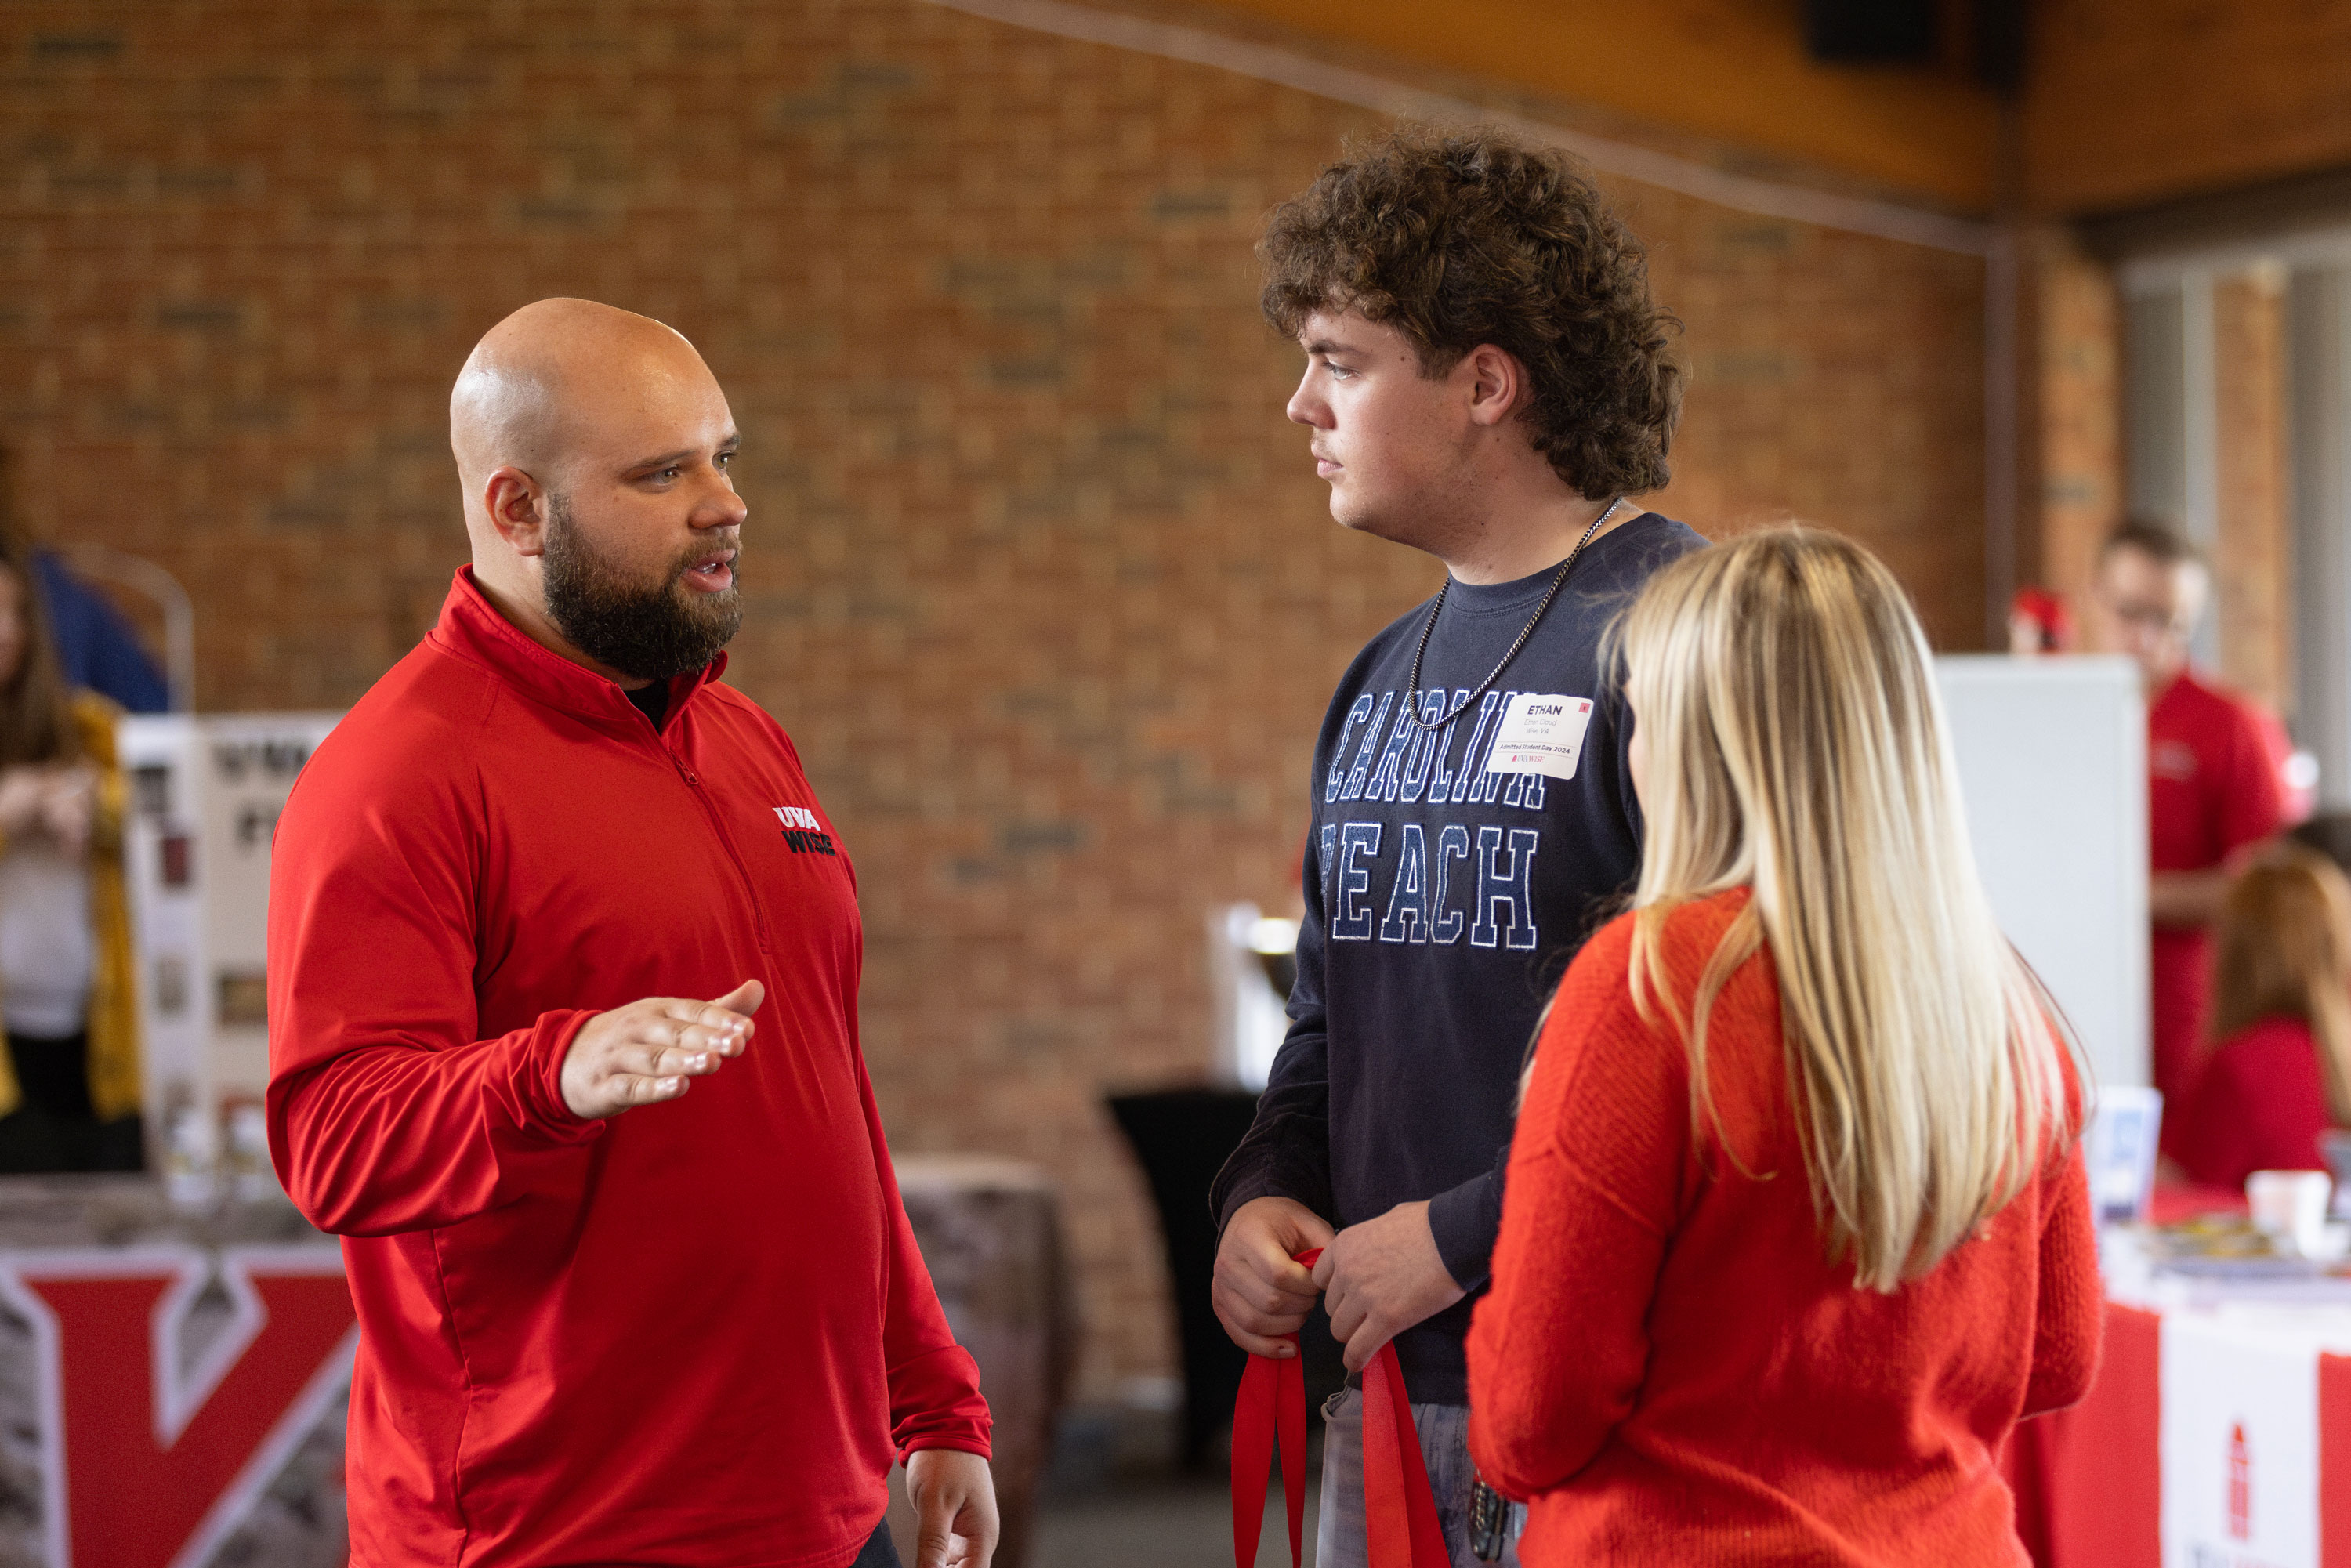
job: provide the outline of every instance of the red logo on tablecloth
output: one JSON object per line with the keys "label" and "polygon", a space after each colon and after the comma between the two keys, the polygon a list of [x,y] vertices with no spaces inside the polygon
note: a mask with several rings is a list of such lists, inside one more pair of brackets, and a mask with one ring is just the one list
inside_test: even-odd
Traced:
{"label": "red logo on tablecloth", "polygon": [[2231,1539],[2246,1542],[2251,1536],[2252,1499],[2250,1458],[2243,1425],[2240,1422],[2232,1426],[2228,1449],[2227,1474],[2227,1530]]}
{"label": "red logo on tablecloth", "polygon": [[184,1364],[182,1335],[191,1309],[214,1272],[209,1257],[191,1249],[0,1254],[0,1296],[30,1323],[36,1340],[47,1560],[57,1568],[198,1568],[237,1524],[348,1379],[358,1332],[338,1249],[315,1246],[227,1249],[219,1258],[218,1280],[231,1304],[231,1320],[193,1364]]}

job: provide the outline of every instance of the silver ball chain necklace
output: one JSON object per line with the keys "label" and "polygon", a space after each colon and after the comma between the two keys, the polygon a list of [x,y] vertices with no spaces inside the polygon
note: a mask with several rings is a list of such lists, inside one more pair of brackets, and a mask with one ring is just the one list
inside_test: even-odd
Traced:
{"label": "silver ball chain necklace", "polygon": [[[1423,719],[1416,708],[1407,708],[1405,716],[1421,730],[1436,731],[1450,724],[1493,685],[1530,637],[1563,585],[1585,547],[1625,500],[1620,495],[1592,522],[1566,558],[1533,613],[1487,677],[1435,721]],[[1419,692],[1424,653],[1452,580],[1449,570],[1420,632],[1413,661],[1407,692]]]}

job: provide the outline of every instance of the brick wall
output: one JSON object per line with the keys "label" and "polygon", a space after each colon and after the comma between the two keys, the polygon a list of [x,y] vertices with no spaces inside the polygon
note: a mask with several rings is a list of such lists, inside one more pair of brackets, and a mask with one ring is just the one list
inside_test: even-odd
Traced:
{"label": "brick wall", "polygon": [[2020,528],[2020,580],[2069,595],[2078,614],[2099,545],[2121,517],[2124,501],[2121,388],[2121,305],[2112,268],[2085,252],[2071,234],[2052,225],[2028,228],[2022,245],[2023,435]]}
{"label": "brick wall", "polygon": [[[21,450],[29,527],[154,558],[196,594],[202,706],[262,708],[348,704],[429,625],[464,544],[443,423],[447,382],[482,329],[533,297],[584,293],[671,320],[703,347],[745,426],[748,614],[729,675],[792,728],[859,863],[870,938],[864,1040],[893,1139],[902,1148],[991,1150],[1045,1161],[1064,1181],[1090,1327],[1087,1386],[1171,1365],[1156,1241],[1143,1190],[1098,1103],[1102,1090],[1199,1075],[1209,1056],[1200,922],[1211,904],[1290,899],[1307,753],[1327,689],[1364,637],[1436,586],[1428,560],[1336,531],[1282,403],[1296,357],[1258,321],[1249,246],[1259,216],[1374,117],[1238,75],[1019,31],[908,0],[444,5],[391,0],[183,4],[22,0],[0,18],[0,435]],[[1961,258],[1762,220],[1617,186],[1655,251],[1659,294],[1687,319],[1695,385],[1666,508],[1712,531],[1794,512],[1854,529],[1894,560],[1940,639],[1968,647],[1980,628],[1980,265]]]}
{"label": "brick wall", "polygon": [[2284,270],[2273,266],[2215,280],[2212,296],[2219,511],[2213,553],[2221,672],[2228,681],[2290,718],[2294,713],[2292,536],[2288,502]]}
{"label": "brick wall", "polygon": [[[2290,512],[2287,343],[2283,268],[2271,266],[2242,269],[2213,279],[2212,304],[2217,531],[2212,550],[2220,675],[2291,719],[2295,708],[2293,528]],[[2032,230],[2027,247],[2025,471],[2030,477],[2021,552],[2025,579],[2058,590],[2082,609],[2099,544],[2124,514],[2122,306],[2113,268],[2085,253],[2066,232],[2053,226]]]}

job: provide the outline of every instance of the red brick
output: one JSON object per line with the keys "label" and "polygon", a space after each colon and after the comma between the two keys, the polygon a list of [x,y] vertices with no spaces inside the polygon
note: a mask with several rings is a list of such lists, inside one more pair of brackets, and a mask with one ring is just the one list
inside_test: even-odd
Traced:
{"label": "red brick", "polygon": [[[858,862],[870,931],[864,1043],[895,1145],[1034,1156],[1064,1183],[1089,1330],[1088,1385],[1172,1364],[1155,1223],[1100,1101],[1103,1090],[1204,1074],[1211,1048],[1199,931],[1209,904],[1291,898],[1308,753],[1329,687],[1364,639],[1437,582],[1434,562],[1336,529],[1283,404],[1297,357],[1257,319],[1251,241],[1265,208],[1301,187],[1372,114],[1234,75],[1026,33],[910,0],[464,5],[377,0],[163,6],[114,0],[24,0],[0,20],[0,396],[28,479],[22,510],[41,536],[100,540],[167,565],[199,600],[199,701],[209,709],[347,705],[423,632],[465,542],[440,425],[447,382],[481,330],[533,297],[578,291],[664,317],[702,346],[746,426],[749,614],[729,676],[791,727]],[[1793,513],[1851,530],[1887,555],[1940,639],[1969,647],[1981,626],[1981,265],[1967,258],[1753,218],[1612,182],[1652,249],[1658,295],[1687,319],[1694,383],[1665,508],[1711,530]],[[66,32],[120,40],[68,59],[32,44]]]}

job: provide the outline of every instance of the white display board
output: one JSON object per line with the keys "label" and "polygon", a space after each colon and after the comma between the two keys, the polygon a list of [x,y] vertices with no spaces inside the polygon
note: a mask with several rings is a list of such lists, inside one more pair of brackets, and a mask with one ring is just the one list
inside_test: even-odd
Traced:
{"label": "white display board", "polygon": [[2148,843],[2145,710],[2137,666],[2122,657],[1958,655],[1937,660],[1937,675],[1948,714],[1977,862],[2001,925],[2047,985],[2078,1032],[2095,1079],[2101,1084],[2144,1085],[2149,1082]]}
{"label": "white display board", "polygon": [[1207,916],[1207,967],[1217,1039],[1216,1066],[1219,1081],[1260,1092],[1267,1087],[1271,1064],[1289,1030],[1287,976],[1294,976],[1299,921],[1263,915],[1256,904],[1242,903],[1213,908]]}
{"label": "white display board", "polygon": [[223,1106],[258,1101],[267,1082],[266,926],[270,846],[277,821],[301,766],[341,716],[330,713],[128,716],[118,722],[118,754],[131,790],[125,847],[143,1040],[146,1108],[152,1134],[162,1140],[175,1118],[191,1111],[208,1132],[218,1128]]}

